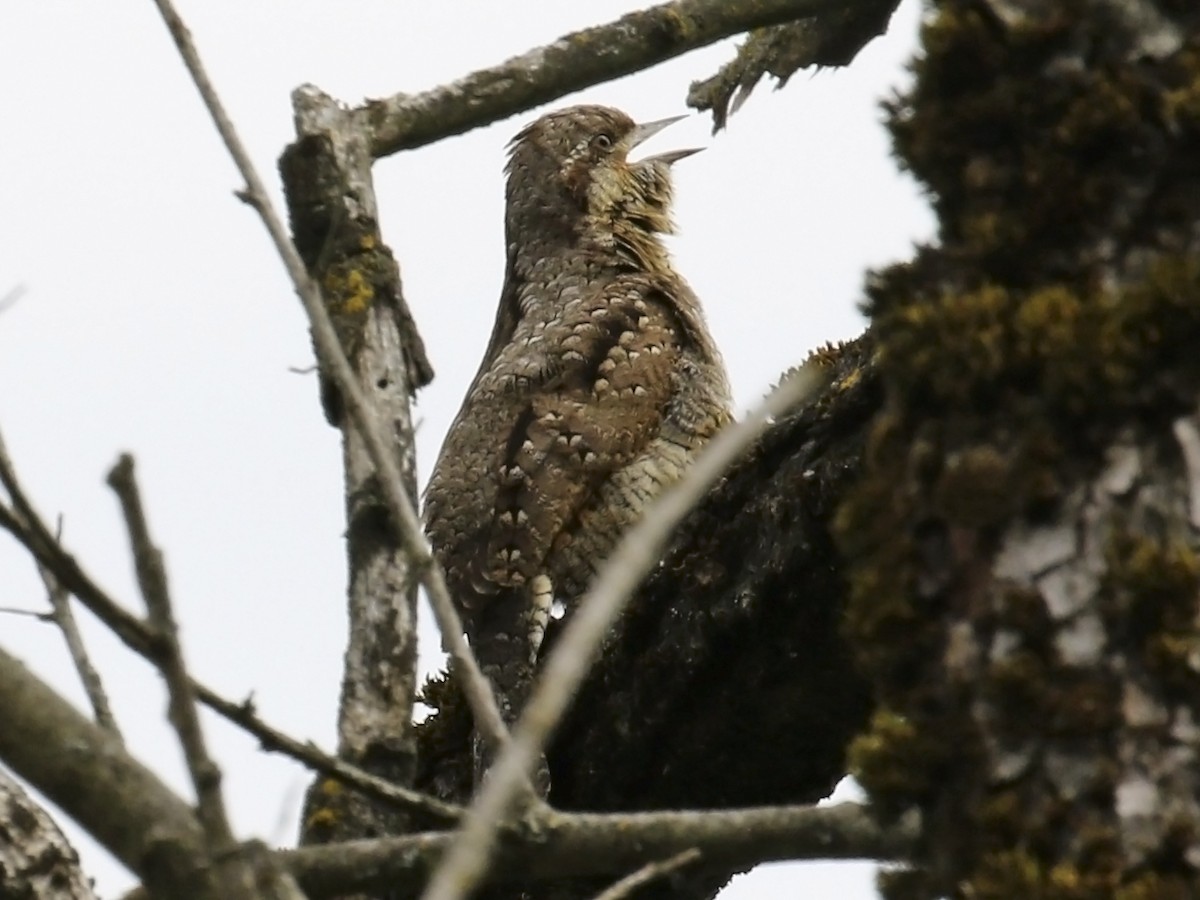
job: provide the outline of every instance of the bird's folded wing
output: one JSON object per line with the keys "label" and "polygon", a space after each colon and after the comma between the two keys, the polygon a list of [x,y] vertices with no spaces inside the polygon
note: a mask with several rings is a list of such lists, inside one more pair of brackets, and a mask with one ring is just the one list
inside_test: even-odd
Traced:
{"label": "bird's folded wing", "polygon": [[638,457],[659,432],[666,407],[675,388],[672,380],[681,351],[682,328],[667,297],[645,279],[631,277],[580,298],[581,309],[574,310],[558,333],[549,328],[543,339],[554,357],[552,375],[542,383],[530,385],[502,452],[492,523],[480,574],[499,587],[524,584],[540,573],[556,542],[570,535],[606,480]]}

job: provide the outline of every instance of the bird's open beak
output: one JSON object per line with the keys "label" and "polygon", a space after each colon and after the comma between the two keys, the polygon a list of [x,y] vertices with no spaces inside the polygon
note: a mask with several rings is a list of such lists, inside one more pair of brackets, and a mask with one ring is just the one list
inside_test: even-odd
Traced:
{"label": "bird's open beak", "polygon": [[[686,118],[686,114],[650,122],[638,124],[635,128],[630,147],[636,147],[667,127]],[[668,165],[699,152],[704,148],[688,148],[659,154],[641,159],[637,162],[660,161]]]}

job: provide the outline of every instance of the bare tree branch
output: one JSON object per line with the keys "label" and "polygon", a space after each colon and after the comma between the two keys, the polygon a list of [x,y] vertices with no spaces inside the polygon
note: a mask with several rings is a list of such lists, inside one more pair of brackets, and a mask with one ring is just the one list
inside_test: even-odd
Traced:
{"label": "bare tree branch", "polygon": [[371,136],[371,153],[377,158],[422,146],[479,127],[577,91],[651,66],[750,29],[802,19],[845,8],[846,4],[835,0],[678,0],[627,14],[613,22],[565,35],[551,44],[531,50],[500,65],[475,72],[449,84],[418,94],[401,94],[370,102],[359,110]]}
{"label": "bare tree branch", "polygon": [[252,703],[248,702],[238,704],[210,694],[201,697],[208,706],[258,738],[264,750],[282,753],[306,765],[315,772],[325,775],[357,790],[365,795],[388,803],[399,809],[418,813],[431,820],[450,823],[459,821],[465,810],[461,807],[395,784],[321,751],[313,742],[302,742],[272,728],[257,717]]}
{"label": "bare tree branch", "polygon": [[[144,622],[127,611],[92,580],[49,530],[24,492],[0,434],[0,482],[24,512],[19,518],[17,512],[0,505],[0,528],[7,530],[29,551],[39,565],[52,573],[62,586],[75,596],[132,650],[148,660],[152,660],[154,637]],[[369,796],[428,816],[435,820],[456,820],[461,814],[461,808],[381,779],[355,766],[322,753],[310,742],[306,743],[290,737],[261,720],[249,702],[237,703],[224,698],[201,682],[191,679],[191,687],[199,701],[258,739],[266,750],[283,753],[311,766],[316,771],[342,781]],[[12,614],[32,615],[52,622],[54,614],[9,609]]]}
{"label": "bare tree branch", "polygon": [[495,736],[507,733],[491,691],[465,639],[463,626],[452,604],[445,580],[422,529],[412,500],[403,486],[403,478],[388,439],[378,431],[367,398],[359,386],[321,296],[272,205],[265,188],[205,72],[186,28],[167,0],[156,0],[172,37],[216,127],[246,184],[246,195],[262,219],[304,306],[322,367],[335,384],[379,474],[379,485],[391,516],[408,553],[413,570],[420,574],[448,651],[462,671],[474,715],[482,730]]}
{"label": "bare tree branch", "polygon": [[596,896],[593,900],[623,900],[639,888],[653,881],[666,876],[691,863],[700,859],[703,855],[694,847],[666,859],[650,863],[621,879]]}
{"label": "bare tree branch", "polygon": [[722,431],[705,449],[684,477],[653,504],[644,519],[627,532],[602,568],[546,662],[515,729],[511,743],[494,764],[463,825],[460,838],[436,872],[424,896],[426,900],[452,900],[465,895],[484,874],[497,827],[537,759],[592,662],[604,636],[639,582],[657,561],[671,531],[737,457],[762,433],[771,420],[806,398],[820,381],[812,366],[793,372],[752,414]]}
{"label": "bare tree branch", "polygon": [[692,83],[688,93],[687,104],[698,110],[712,110],[714,133],[725,126],[728,116],[739,109],[762,78],[769,73],[776,79],[778,88],[782,88],[798,69],[819,66],[847,66],[871,40],[885,32],[900,0],[859,0],[821,16],[753,31],[739,48],[735,57],[710,78]]}
{"label": "bare tree branch", "polygon": [[54,623],[54,612],[39,612],[16,607],[0,606],[0,614],[29,617],[37,619],[44,622],[50,623]]}
{"label": "bare tree branch", "polygon": [[178,736],[196,794],[198,818],[205,833],[209,854],[221,874],[224,888],[233,900],[252,900],[257,897],[252,872],[236,855],[236,841],[229,823],[221,790],[221,771],[207,752],[191,683],[182,654],[161,552],[151,538],[140,498],[132,456],[123,453],[108,475],[108,482],[119,498],[132,548],[137,578],[147,609],[149,622],[156,633],[152,644],[155,662],[166,682],[169,698],[168,717]]}
{"label": "bare tree branch", "polygon": [[[131,756],[108,734],[79,713],[15,659],[0,648],[0,758],[63,809],[161,896],[221,898],[221,892],[203,894],[205,865],[204,836],[192,809]],[[915,822],[883,828],[864,806],[843,804],[825,808],[798,806],[703,812],[600,815],[550,813],[533,833],[509,829],[491,872],[505,880],[548,879],[572,875],[615,875],[694,847],[710,862],[735,868],[778,859],[901,859],[909,852]],[[424,880],[456,837],[452,831],[312,847],[273,854],[310,897],[328,897],[355,890],[376,889]]]}
{"label": "bare tree branch", "polygon": [[[39,561],[37,567],[46,590],[53,612],[50,618],[62,632],[70,655],[81,681],[98,724],[123,744],[123,738],[112,711],[100,676],[90,660],[70,604],[70,595],[50,569]],[[56,532],[56,538],[61,538],[61,518]]]}
{"label": "bare tree branch", "polygon": [[[916,822],[908,819],[884,828],[864,805],[845,803],[827,807],[791,806],[705,812],[666,812],[602,815],[549,813],[533,833],[508,832],[489,869],[489,878],[500,882],[549,880],[569,876],[612,876],[694,848],[710,863],[734,869],[785,859],[903,859],[910,850]],[[453,833],[442,832],[309,847],[279,852],[288,868],[311,898],[332,897],[344,891],[381,889],[401,884],[420,884],[457,838]]]}
{"label": "bare tree branch", "polygon": [[207,874],[207,856],[203,832],[191,808],[147,769],[131,757],[113,737],[88,720],[4,650],[0,652],[0,760],[74,818],[91,835],[154,890],[162,890],[162,896],[218,898],[222,896]]}

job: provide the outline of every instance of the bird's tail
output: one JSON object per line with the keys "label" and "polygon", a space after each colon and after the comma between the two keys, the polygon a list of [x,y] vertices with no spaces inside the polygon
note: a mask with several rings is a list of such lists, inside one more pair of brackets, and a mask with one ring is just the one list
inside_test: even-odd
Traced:
{"label": "bird's tail", "polygon": [[[544,631],[544,623],[539,633],[532,627],[529,597],[523,592],[512,591],[490,598],[483,621],[476,623],[472,637],[472,646],[483,673],[491,685],[504,723],[511,729],[525,706],[533,683],[537,647],[532,644]],[[476,729],[473,738],[474,772],[476,786],[480,785],[484,774],[494,760],[497,749]],[[543,759],[533,779],[535,789],[543,798],[548,790],[548,770]]]}

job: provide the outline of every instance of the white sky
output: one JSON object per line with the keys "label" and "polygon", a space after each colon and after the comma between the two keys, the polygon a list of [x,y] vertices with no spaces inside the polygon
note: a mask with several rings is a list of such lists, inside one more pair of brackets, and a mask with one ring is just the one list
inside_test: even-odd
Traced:
{"label": "white sky", "polygon": [[[133,609],[140,609],[118,507],[102,480],[120,450],[135,453],[152,530],[165,552],[188,660],[197,677],[235,699],[253,693],[263,717],[293,734],[331,748],[345,632],[340,437],[322,419],[314,376],[289,372],[313,361],[303,315],[256,216],[231,195],[240,184],[150,2],[103,4],[49,1],[3,3],[0,23],[0,296],[19,283],[29,291],[0,317],[0,425],[26,484],[45,515],[64,515],[66,543],[101,582]],[[703,300],[741,406],[752,404],[783,370],[820,343],[855,336],[864,324],[856,309],[864,268],[908,256],[912,241],[930,236],[932,220],[914,185],[891,163],[876,101],[901,81],[918,22],[916,0],[905,0],[887,37],[873,42],[849,70],[797,75],[782,93],[762,85],[725,132],[710,140],[707,119],[694,117],[655,139],[655,149],[705,144],[709,150],[677,166],[677,264]],[[289,91],[307,81],[347,101],[424,89],[643,4],[619,0],[581,4],[468,0],[452,3],[180,0],[180,8],[243,139],[278,199],[275,159],[292,136]],[[535,112],[380,163],[375,170],[385,237],[401,262],[406,294],[439,377],[418,399],[418,454],[424,478],[486,343],[503,272],[502,147]],[[292,843],[306,773],[210,716],[205,719],[239,834]],[[88,641],[132,750],[186,796],[188,785],[157,675],[82,613]],[[688,83],[711,74],[733,51],[727,43],[558,102],[601,101],[648,120],[682,112]],[[724,897],[874,898],[871,864],[767,866],[734,881]],[[0,641],[72,700],[84,702],[57,631],[30,618],[2,615]],[[28,558],[0,536],[0,606],[44,610],[47,604]],[[86,866],[107,898],[133,883],[127,872],[91,843],[78,839]],[[426,667],[438,665],[436,635],[423,625]]]}

